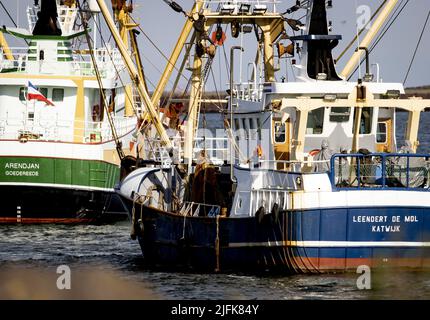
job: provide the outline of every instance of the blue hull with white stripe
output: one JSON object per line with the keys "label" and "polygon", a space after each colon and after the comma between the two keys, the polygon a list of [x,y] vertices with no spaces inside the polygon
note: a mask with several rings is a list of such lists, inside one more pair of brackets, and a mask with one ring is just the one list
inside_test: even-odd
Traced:
{"label": "blue hull with white stripe", "polygon": [[146,262],[152,265],[172,267],[182,266],[193,269],[227,271],[277,270],[287,272],[319,272],[339,270],[356,270],[358,265],[426,268],[430,266],[430,208],[401,208],[397,207],[381,208],[373,207],[324,209],[282,212],[267,214],[261,217],[226,218],[198,217],[185,217],[144,206],[125,200],[128,204],[131,213],[133,204],[136,212],[143,211],[143,227],[138,237]]}

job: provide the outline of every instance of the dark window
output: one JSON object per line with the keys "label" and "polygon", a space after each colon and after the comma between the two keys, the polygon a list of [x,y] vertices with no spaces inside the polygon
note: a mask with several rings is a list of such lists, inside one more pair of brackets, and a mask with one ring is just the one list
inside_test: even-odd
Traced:
{"label": "dark window", "polygon": [[262,137],[261,132],[261,128],[262,130],[260,120],[258,117],[256,120],[257,124],[258,140],[261,140],[261,135]]}
{"label": "dark window", "polygon": [[[19,97],[20,101],[26,101],[27,99],[27,88],[25,87],[21,87],[19,91]],[[46,97],[47,97],[48,93],[48,89],[46,88],[37,88],[37,89],[40,93]]]}
{"label": "dark window", "polygon": [[255,128],[254,122],[254,118],[250,118],[249,121],[249,128],[250,130],[254,130]]}
{"label": "dark window", "polygon": [[246,126],[247,119],[246,118],[242,118],[242,126],[244,130],[247,130],[247,124]]}
{"label": "dark window", "polygon": [[48,89],[46,88],[38,88],[38,91],[47,98],[48,96]]}
{"label": "dark window", "polygon": [[330,122],[348,122],[350,117],[350,107],[332,107],[330,113]]}
{"label": "dark window", "polygon": [[325,108],[322,107],[311,111],[308,113],[307,128],[306,133],[309,134],[322,134],[323,132],[323,128],[324,116]]}
{"label": "dark window", "polygon": [[378,123],[376,139],[377,143],[386,143],[387,141],[387,127],[386,123],[382,122],[380,122]]}
{"label": "dark window", "polygon": [[274,133],[275,143],[285,143],[286,141],[286,132],[285,134],[286,128],[285,123],[282,123],[278,121],[277,120],[274,124]]}
{"label": "dark window", "polygon": [[242,118],[242,124],[243,130],[245,134],[245,139],[248,139],[248,131],[249,129],[246,124],[247,122],[247,118]]}
{"label": "dark window", "polygon": [[54,102],[63,101],[64,97],[64,89],[60,88],[54,88],[52,91],[52,99]]}
{"label": "dark window", "polygon": [[[359,134],[370,134],[372,131],[373,112],[373,108],[367,107],[362,108],[362,112],[360,124],[360,129]],[[356,113],[356,109],[354,109],[354,120]],[[352,131],[353,133],[354,131],[354,127]]]}
{"label": "dark window", "polygon": [[25,87],[21,87],[19,90],[19,97],[20,101],[26,101],[27,99],[26,100],[27,96],[27,88]]}
{"label": "dark window", "polygon": [[240,124],[239,119],[235,118],[234,121],[234,126],[233,130],[239,130],[240,128]]}

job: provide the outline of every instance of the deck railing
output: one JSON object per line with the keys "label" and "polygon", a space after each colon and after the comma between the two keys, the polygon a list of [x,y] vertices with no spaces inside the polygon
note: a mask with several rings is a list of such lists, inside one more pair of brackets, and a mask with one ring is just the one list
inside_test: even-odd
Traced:
{"label": "deck railing", "polygon": [[430,191],[429,187],[430,169],[430,154],[411,154],[407,153],[391,154],[376,153],[367,155],[361,154],[335,154],[331,159],[331,167],[330,174],[332,185],[338,188],[352,188],[356,189],[369,188],[383,189],[390,188],[424,189]]}
{"label": "deck railing", "polygon": [[[14,140],[24,138],[28,140],[67,142],[75,142],[78,138],[80,143],[97,143],[109,141],[113,139],[112,132],[109,123],[105,121],[101,122],[86,121],[65,119],[57,117],[50,119],[25,119],[25,112],[20,115],[10,116],[6,114],[6,117],[0,118],[0,139],[5,140]],[[113,121],[118,136],[122,136],[133,130],[136,126],[136,119],[132,117],[114,117]],[[73,135],[76,128],[83,130],[83,135]]]}
{"label": "deck railing", "polygon": [[[216,138],[206,137],[200,137],[195,138],[195,145],[193,149],[193,153],[194,157],[193,160],[198,161],[204,156],[207,160],[216,165],[221,165],[229,160],[228,145],[228,139],[225,137]],[[166,150],[159,139],[145,138],[146,143],[144,147],[145,154],[152,160],[159,162],[165,162],[166,154],[165,156]],[[178,161],[182,161],[184,148],[184,138],[178,135],[170,138],[170,139],[175,149],[174,157],[178,159]],[[206,154],[202,155],[202,151]]]}
{"label": "deck railing", "polygon": [[197,137],[195,140],[194,154],[199,153],[204,150],[207,156],[211,161],[213,163],[218,165],[222,165],[228,158],[229,160],[228,138],[224,137],[216,138],[201,137]]}
{"label": "deck railing", "polygon": [[247,164],[250,169],[265,169],[285,171],[296,173],[317,172],[316,165],[324,165],[328,168],[330,164],[330,160],[307,160],[303,161],[299,160],[266,160],[262,159],[260,160],[256,160],[250,159]]}
{"label": "deck railing", "polygon": [[[56,74],[61,75],[84,76],[95,76],[95,72],[92,63],[90,54],[86,53],[72,53],[73,61],[61,61],[51,62],[45,61],[43,62],[44,68],[39,72],[43,74],[43,70],[51,70],[50,66],[56,70]],[[97,49],[94,51],[97,64],[99,70],[102,78],[110,78],[115,77],[117,73],[125,70],[125,66],[118,49],[106,49]],[[29,56],[34,54],[30,54],[28,48],[16,47],[11,47],[9,49],[14,59],[8,60],[4,58],[0,59],[0,73],[12,72],[25,73],[28,71],[29,63],[33,63],[37,61],[30,61]],[[0,57],[3,57],[4,53],[2,48],[0,48]],[[63,68],[57,68],[59,63],[67,66]]]}
{"label": "deck railing", "polygon": [[205,216],[214,217],[221,214],[221,208],[219,205],[215,205],[193,202],[184,202],[181,209],[180,210],[181,215],[186,216]]}
{"label": "deck railing", "polygon": [[[233,1],[219,0],[210,0],[212,1],[204,0],[198,0],[204,3],[205,7],[207,6],[209,8],[214,12],[220,12],[220,14],[230,14],[237,15],[241,14],[246,15],[251,13],[256,10],[260,12],[275,13],[277,12],[277,4],[282,2],[278,0],[237,0]],[[243,6],[249,5],[249,8]]]}

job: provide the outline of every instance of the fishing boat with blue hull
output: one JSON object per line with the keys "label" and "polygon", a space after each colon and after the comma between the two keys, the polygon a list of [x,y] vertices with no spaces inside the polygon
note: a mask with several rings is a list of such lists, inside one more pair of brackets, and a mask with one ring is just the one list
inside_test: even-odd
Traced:
{"label": "fishing boat with blue hull", "polygon": [[[42,0],[27,8],[28,29],[3,27],[0,32],[0,190],[2,197],[0,223],[88,223],[127,219],[127,215],[114,190],[114,186],[120,178],[120,159],[135,151],[128,145],[133,139],[132,135],[137,125],[137,120],[133,107],[131,83],[118,50],[103,42],[103,47],[97,47],[97,30],[101,27],[95,22],[100,11],[95,1],[82,2],[82,7],[75,1]],[[8,35],[12,41],[25,41],[25,47],[9,47],[3,35]],[[88,21],[94,21],[95,35],[89,35]]]}
{"label": "fishing boat with blue hull", "polygon": [[[147,168],[139,169],[124,180],[121,194],[131,194],[126,202],[136,227],[132,234],[137,235],[145,258],[151,264],[168,266],[172,265],[207,270],[286,270],[294,272],[314,272],[355,269],[361,265],[410,267],[421,268],[430,266],[430,220],[428,198],[429,187],[428,182],[428,161],[430,155],[404,154],[388,154],[350,155],[341,154],[332,156],[330,173],[287,173],[275,170],[259,169],[251,169],[235,167],[235,174],[241,187],[236,191],[250,190],[250,205],[258,205],[258,197],[270,199],[268,205],[251,208],[256,216],[240,214],[239,209],[228,217],[220,216],[221,206],[187,202],[179,212],[167,212],[159,206],[160,200],[154,194],[167,194],[168,187],[161,184],[164,174],[161,169]],[[388,165],[379,177],[362,174],[360,183],[356,182],[347,185],[344,179],[340,184],[337,159],[364,161],[367,157],[380,159]],[[419,161],[426,165],[418,167],[397,166],[391,162]],[[157,189],[138,197],[133,190],[145,190],[146,186],[153,187],[155,182]],[[419,184],[403,185],[400,181],[408,176],[419,179]],[[373,164],[365,168],[351,166],[359,176],[360,170],[373,170],[377,166]],[[263,181],[273,186],[282,185],[282,189],[261,186]],[[142,183],[139,187],[132,185],[137,179]],[[366,182],[362,179],[374,179],[373,183]],[[271,206],[272,210],[266,212],[265,208]],[[164,199],[166,205],[171,201]],[[130,190],[125,186],[133,186]]]}
{"label": "fishing boat with blue hull", "polygon": [[[327,3],[323,0],[297,2],[282,15],[275,10],[279,4],[261,1],[255,4],[249,1],[222,4],[210,11],[210,2],[200,13],[200,21],[206,27],[196,30],[197,47],[208,43],[208,36],[200,30],[209,30],[212,24],[218,25],[212,39],[224,39],[222,25],[233,25],[243,33],[247,25],[256,26],[258,53],[250,81],[235,84],[230,76],[229,109],[223,114],[229,152],[206,145],[203,149],[187,148],[187,141],[195,139],[192,108],[197,98],[191,97],[184,148],[171,143],[180,156],[169,163],[138,165],[120,184],[117,191],[127,207],[132,221],[132,238],[138,239],[147,264],[175,267],[180,266],[211,271],[279,270],[286,272],[316,272],[357,270],[357,266],[430,268],[430,154],[417,154],[420,113],[430,106],[430,101],[418,98],[403,99],[403,84],[377,82],[367,68],[364,79],[346,82],[371,40],[367,35],[340,75],[336,71],[332,51],[342,37],[330,34],[327,21]],[[276,82],[276,58],[295,56],[298,47],[301,62],[286,59],[296,71],[296,81]],[[404,110],[409,114],[405,146],[398,146],[396,139],[396,110]],[[373,36],[397,5],[397,1],[386,1],[368,33]],[[214,50],[197,50],[193,65],[200,66],[201,60]],[[306,22],[297,21],[286,15],[305,10]],[[200,70],[193,69],[193,80],[196,87],[203,86],[197,79]],[[288,27],[302,34],[289,36]],[[233,76],[234,61],[230,60],[230,71]],[[235,50],[241,48],[232,46],[231,59]],[[285,45],[285,39],[292,41],[291,45]],[[211,143],[209,136],[205,136],[206,142]]]}

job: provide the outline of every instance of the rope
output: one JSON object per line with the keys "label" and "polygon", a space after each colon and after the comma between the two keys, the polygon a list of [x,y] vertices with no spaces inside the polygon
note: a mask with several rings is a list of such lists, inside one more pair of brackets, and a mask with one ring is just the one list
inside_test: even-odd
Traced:
{"label": "rope", "polygon": [[418,50],[421,43],[422,37],[426,28],[427,24],[429,20],[430,15],[430,11],[429,11],[422,30],[416,47],[411,61],[407,72],[405,77],[403,81],[403,84],[405,84],[410,72]]}
{"label": "rope", "polygon": [[220,215],[217,215],[216,218],[216,232],[215,247],[216,261],[216,265],[215,272],[219,272],[220,270],[220,248],[219,229],[219,219]]}
{"label": "rope", "polygon": [[106,104],[106,96],[103,89],[103,85],[100,74],[94,54],[94,51],[91,44],[91,39],[88,33],[87,23],[84,18],[82,9],[79,0],[75,2],[77,3],[82,21],[84,25],[84,29],[93,66],[99,86],[100,94],[103,100],[103,106],[105,110],[112,133],[115,143],[117,152],[121,161],[125,157],[124,153],[122,149],[122,144],[118,137],[113,121],[112,117],[110,113]]}
{"label": "rope", "polygon": [[135,205],[138,198],[139,197],[134,197],[133,199],[132,216],[130,236],[133,240],[136,238],[135,221]]}
{"label": "rope", "polygon": [[184,213],[183,228],[182,239],[185,239],[185,235],[186,219],[187,215],[188,214]]}

